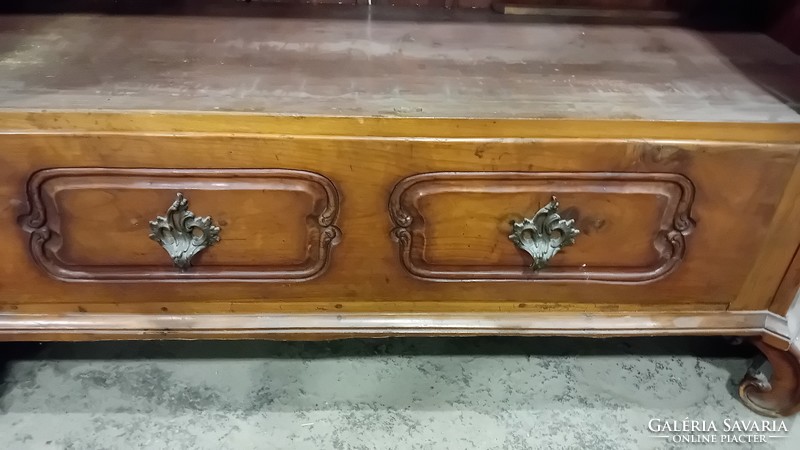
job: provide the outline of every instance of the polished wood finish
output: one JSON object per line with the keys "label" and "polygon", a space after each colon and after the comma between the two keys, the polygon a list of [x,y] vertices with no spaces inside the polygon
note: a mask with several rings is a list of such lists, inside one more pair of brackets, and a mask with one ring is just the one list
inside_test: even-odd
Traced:
{"label": "polished wood finish", "polygon": [[[334,224],[339,208],[339,195],[330,180],[313,172],[277,169],[245,170],[59,168],[37,171],[28,182],[27,193],[28,213],[21,218],[23,227],[30,235],[30,251],[37,264],[53,277],[65,281],[122,281],[147,282],[159,280],[248,281],[288,281],[309,279],[321,274],[329,264],[331,246],[338,241],[341,232]],[[171,203],[177,191],[191,198],[194,209],[210,214],[224,230],[224,241],[200,254],[192,271],[177,271],[168,264],[168,255],[141,238],[149,231],[147,224]]]}
{"label": "polished wood finish", "polygon": [[786,271],[777,291],[773,301],[770,306],[770,311],[782,315],[787,315],[796,299],[800,293],[800,246],[795,253],[791,263]]}
{"label": "polished wood finish", "polygon": [[670,312],[652,313],[644,312],[571,314],[562,312],[544,312],[533,314],[525,312],[508,313],[486,312],[480,313],[374,314],[353,313],[327,314],[308,312],[303,314],[234,314],[154,315],[132,314],[68,314],[60,316],[29,314],[0,314],[0,335],[9,340],[96,340],[142,338],[149,339],[164,338],[261,339],[265,338],[299,340],[362,337],[411,336],[463,336],[496,335],[545,336],[558,335],[608,337],[614,336],[703,335],[757,336],[773,334],[785,339],[784,329],[765,330],[770,312]]}
{"label": "polished wood finish", "polygon": [[[741,255],[758,255],[792,173],[799,145],[698,142],[630,142],[626,140],[564,139],[535,140],[471,139],[446,140],[421,138],[411,142],[377,137],[274,136],[270,135],[227,136],[197,133],[190,136],[151,136],[147,134],[28,133],[0,135],[2,147],[12,149],[0,171],[7,182],[1,188],[16,207],[1,212],[11,224],[27,214],[28,195],[24,188],[31,174],[47,168],[84,166],[101,168],[160,167],[173,170],[283,169],[319,173],[332,181],[342,197],[336,226],[341,230],[341,241],[331,252],[328,271],[311,281],[292,285],[277,283],[267,289],[250,283],[229,283],[223,290],[207,283],[166,285],[151,288],[158,299],[194,302],[247,299],[259,302],[284,302],[288,312],[301,302],[332,301],[343,304],[354,301],[439,301],[470,302],[491,300],[524,303],[694,304],[701,303],[729,303],[737,297],[748,274],[771,268],[756,266]],[[581,172],[589,169],[596,173],[624,172],[638,174],[679,173],[693,182],[695,193],[690,212],[697,225],[686,238],[687,253],[673,273],[652,283],[606,282],[601,290],[593,280],[554,280],[545,286],[500,281],[477,283],[433,283],[415,278],[403,267],[391,235],[392,225],[388,206],[394,185],[415,174],[437,172],[525,171],[530,172]],[[2,285],[12,303],[67,303],[140,302],[146,288],[121,291],[111,283],[88,286],[63,284],[32,265],[17,264],[31,258],[28,240],[18,225],[18,237],[3,249],[6,267]],[[146,219],[162,213],[176,191],[187,190],[180,179],[174,179],[171,189],[151,198],[135,190],[130,198],[153,199],[129,204],[120,220],[130,232],[114,246],[114,252],[151,253],[135,257],[148,264],[163,261],[159,271],[174,270],[162,249],[147,239]],[[634,245],[627,254],[658,259],[657,236],[641,232],[658,234],[660,226],[641,211],[596,208],[607,200],[588,193],[574,196],[576,208],[595,212],[599,219],[620,221],[631,234],[647,241]],[[565,254],[600,260],[600,252],[612,246],[591,236],[585,239],[587,254],[579,242]],[[231,221],[239,204],[226,205],[225,209],[202,200],[192,208]],[[79,200],[105,196],[82,191],[68,217],[90,217],[95,211]],[[461,217],[481,223],[485,216],[480,210],[466,210],[454,205]],[[226,262],[224,241],[207,252]],[[489,243],[508,238],[500,228],[486,238]],[[97,263],[113,256],[93,256],[84,262]],[[538,198],[522,196],[525,205],[535,205]],[[676,211],[666,203],[650,211]],[[508,255],[525,264],[512,246]],[[84,225],[97,234],[100,225]],[[306,226],[290,233],[308,234]],[[131,242],[127,236],[140,236],[141,242]],[[734,188],[740,193],[734,198],[727,194]],[[196,268],[205,270],[202,257]],[[243,246],[232,255],[243,256]],[[673,202],[683,197],[675,191]],[[124,236],[112,230],[110,237]]]}
{"label": "polished wood finish", "polygon": [[778,350],[759,339],[754,339],[753,342],[756,346],[768,359],[772,367],[772,375],[768,378],[759,372],[749,371],[739,386],[739,394],[745,404],[758,413],[769,416],[787,416],[792,415],[800,411],[800,349],[796,343],[787,351]]}
{"label": "polished wood finish", "polygon": [[485,139],[548,139],[552,138],[632,140],[638,142],[652,140],[661,140],[673,142],[698,140],[715,142],[796,144],[800,139],[800,127],[795,123],[765,123],[654,121],[626,119],[547,119],[525,120],[521,119],[378,117],[342,116],[287,116],[250,113],[176,112],[165,111],[151,112],[131,110],[117,111],[50,110],[36,111],[0,109],[0,117],[6,134],[41,134],[51,132],[103,135],[135,133],[151,136],[218,136],[309,135],[336,137],[368,137],[402,138],[411,142],[436,138],[449,139],[472,139],[478,142]]}
{"label": "polished wood finish", "polygon": [[[766,244],[756,258],[756,264],[770,270],[754,271],[749,274],[742,291],[736,299],[731,304],[731,309],[741,310],[761,308],[763,304],[757,299],[772,298],[786,275],[786,269],[790,264],[797,248],[800,246],[800,228],[798,220],[800,216],[800,165],[795,165],[794,172],[781,201],[773,221],[769,227],[768,234],[766,238]],[[784,299],[784,305],[788,309],[789,305]]]}
{"label": "polished wood finish", "polygon": [[[754,337],[777,369],[769,388],[756,378],[744,381],[741,394],[748,406],[763,414],[788,414],[798,409],[800,306],[796,300],[800,226],[800,115],[797,111],[800,58],[763,35],[751,33],[710,33],[678,27],[529,23],[467,14],[445,19],[372,15],[360,21],[359,11],[331,13],[335,17],[145,16],[0,16],[0,214],[7,236],[0,248],[0,338],[10,340],[74,340],[176,338],[326,339],[359,336],[450,335],[563,335],[578,336],[721,335]],[[191,268],[180,271],[149,234],[148,222],[163,214],[179,192],[190,198],[192,211],[221,227],[221,241],[197,255]],[[555,194],[561,202],[561,214],[582,230],[574,244],[555,255],[548,267],[532,272],[529,257],[509,241],[510,221],[531,215]]]}
{"label": "polished wood finish", "polygon": [[[401,258],[407,270],[420,278],[446,280],[565,280],[631,282],[653,281],[668,275],[684,257],[685,237],[695,227],[690,215],[695,186],[682,175],[654,173],[532,172],[449,172],[419,174],[402,180],[396,185],[390,198],[389,208],[396,228],[391,232],[400,243]],[[514,247],[508,239],[512,223],[533,213],[550,200],[549,196],[557,196],[562,203],[561,217],[574,220],[581,233],[579,247],[574,251],[565,251],[545,268],[535,272],[529,269],[530,257]]]}

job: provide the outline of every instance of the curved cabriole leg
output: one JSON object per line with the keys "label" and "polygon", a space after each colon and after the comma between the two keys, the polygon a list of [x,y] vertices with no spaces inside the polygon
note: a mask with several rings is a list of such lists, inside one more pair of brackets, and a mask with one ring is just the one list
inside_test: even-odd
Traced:
{"label": "curved cabriole leg", "polygon": [[787,416],[797,413],[800,409],[800,350],[797,343],[793,343],[789,350],[782,350],[774,347],[764,342],[760,339],[755,339],[752,343],[766,356],[772,367],[772,375],[769,379],[755,367],[750,368],[739,386],[739,394],[744,404],[752,410],[759,414],[772,417]]}

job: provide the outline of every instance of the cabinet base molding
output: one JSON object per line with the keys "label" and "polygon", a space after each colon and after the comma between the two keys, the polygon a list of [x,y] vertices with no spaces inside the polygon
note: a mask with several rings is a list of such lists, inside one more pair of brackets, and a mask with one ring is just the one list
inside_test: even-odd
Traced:
{"label": "cabinet base molding", "polygon": [[17,314],[0,314],[0,339],[16,341],[37,340],[108,340],[138,338],[260,339],[299,340],[362,337],[421,336],[468,336],[491,335],[604,337],[680,335],[760,336],[776,348],[788,349],[791,339],[786,319],[768,311],[726,312],[709,311],[696,313],[669,312],[585,313],[456,313],[296,314],[204,314],[188,315],[166,314],[161,315],[139,314],[67,314],[61,315]]}
{"label": "cabinet base molding", "polygon": [[33,341],[42,340],[85,341],[139,339],[250,339],[309,340],[366,337],[417,336],[488,336],[492,335],[602,337],[668,336],[687,335],[748,336],[774,367],[770,379],[754,368],[749,370],[740,384],[739,394],[744,404],[755,412],[767,416],[788,416],[800,411],[800,340],[789,331],[795,328],[785,318],[768,311],[729,312],[688,313],[675,312],[663,313],[632,312],[628,313],[575,313],[499,314],[483,313],[460,314],[219,314],[178,315],[114,314],[68,314],[59,316],[32,314],[0,314],[0,339],[10,341]]}

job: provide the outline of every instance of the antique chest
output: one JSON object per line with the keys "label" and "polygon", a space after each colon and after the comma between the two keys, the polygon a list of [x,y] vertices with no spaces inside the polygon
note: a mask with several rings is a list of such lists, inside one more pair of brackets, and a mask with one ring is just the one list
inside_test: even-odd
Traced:
{"label": "antique chest", "polygon": [[[204,1],[187,13],[178,2],[139,2],[131,14],[102,14],[101,2],[72,2],[76,8],[16,10],[0,17],[0,215],[7,237],[0,249],[0,338],[7,340],[191,339],[222,338],[321,339],[361,336],[430,335],[565,335],[574,336],[719,335],[752,337],[774,366],[772,379],[749,374],[740,387],[745,404],[764,414],[792,414],[800,406],[800,308],[795,300],[800,282],[800,112],[800,56],[773,39],[783,28],[706,29],[682,25],[669,14],[626,10],[613,17],[648,19],[636,26],[611,20],[570,21],[551,8],[548,17],[510,17],[488,10],[337,8],[305,10],[250,3]],[[536,7],[495,4],[494,10],[540,12]]]}

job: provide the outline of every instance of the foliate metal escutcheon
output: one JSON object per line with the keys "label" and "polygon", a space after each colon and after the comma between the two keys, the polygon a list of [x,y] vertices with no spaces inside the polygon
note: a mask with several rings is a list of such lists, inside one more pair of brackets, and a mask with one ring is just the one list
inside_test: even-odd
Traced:
{"label": "foliate metal escutcheon", "polygon": [[194,256],[204,249],[213,245],[220,240],[219,236],[220,228],[214,225],[210,216],[204,217],[196,217],[188,208],[188,201],[181,193],[177,193],[177,198],[167,211],[166,216],[159,216],[153,221],[149,222],[151,231],[150,238],[160,244],[172,258],[174,265],[182,271],[188,270],[191,266],[191,261]]}
{"label": "foliate metal escutcheon", "polygon": [[557,212],[559,204],[554,195],[551,201],[543,207],[531,218],[525,218],[520,222],[512,222],[512,234],[508,237],[517,247],[525,251],[534,259],[530,267],[535,271],[546,267],[550,259],[564,247],[574,244],[575,238],[580,232],[574,225],[574,219],[563,220]]}

